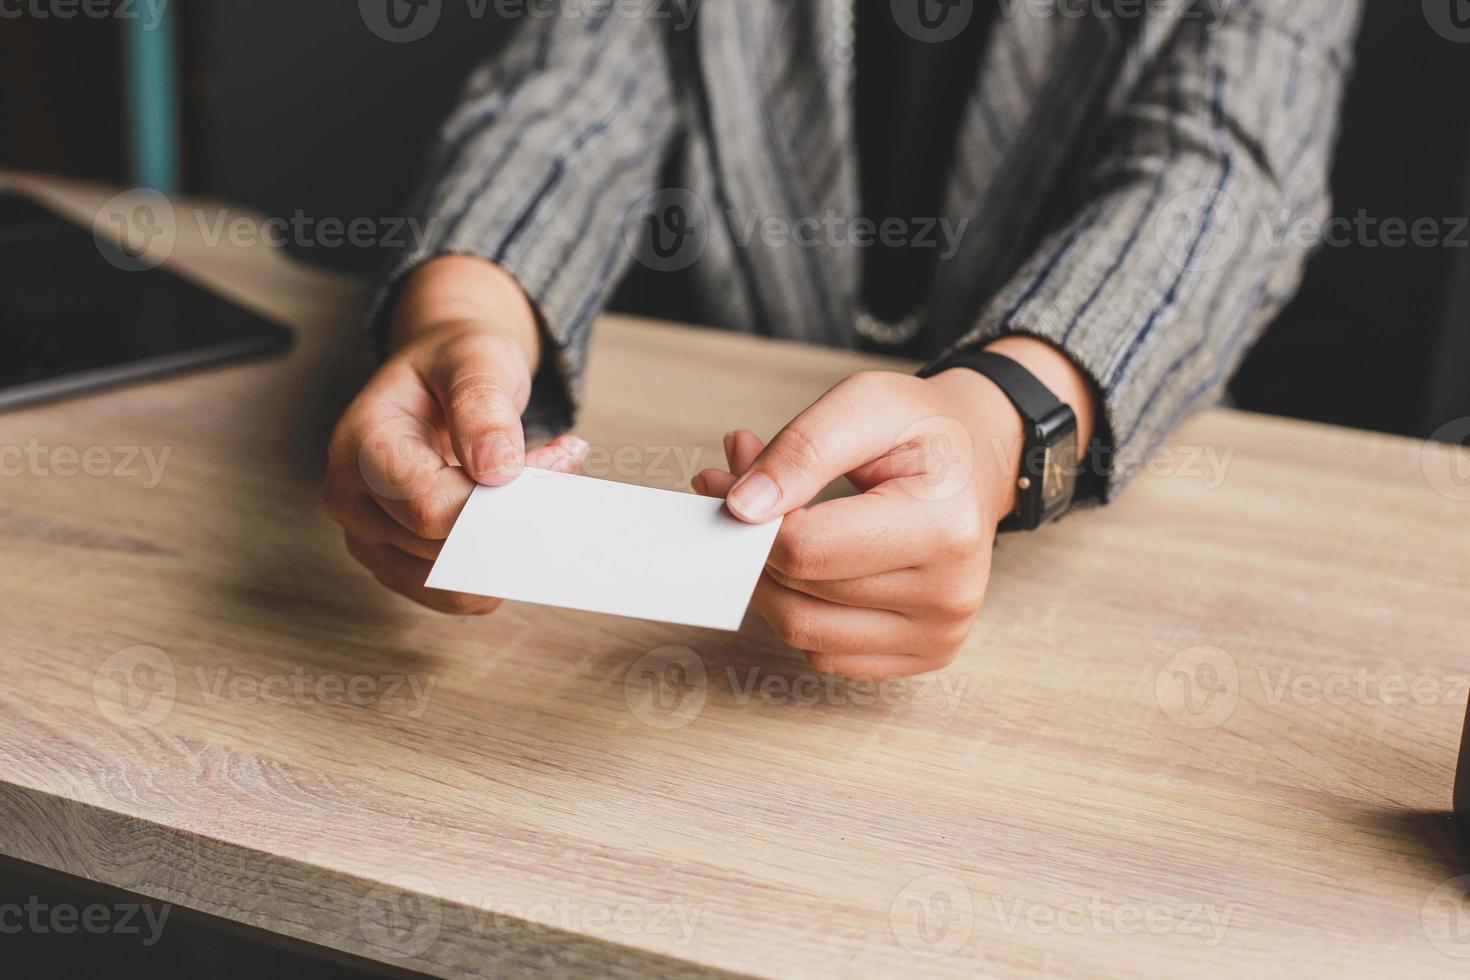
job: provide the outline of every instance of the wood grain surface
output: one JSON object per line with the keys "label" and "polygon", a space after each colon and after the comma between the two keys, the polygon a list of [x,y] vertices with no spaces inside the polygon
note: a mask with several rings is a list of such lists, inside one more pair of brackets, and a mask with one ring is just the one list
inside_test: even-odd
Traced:
{"label": "wood grain surface", "polygon": [[[946,673],[878,688],[823,679],[753,619],[736,635],[512,604],[488,619],[441,618],[384,592],[351,562],[318,505],[327,432],[372,363],[360,326],[361,284],[294,265],[277,248],[208,241],[216,206],[176,207],[172,266],[294,328],[299,342],[290,355],[0,416],[0,464],[0,852],[158,898],[435,975],[1094,976],[1465,976],[1470,957],[1470,860],[1450,829],[1450,796],[1466,700],[1470,498],[1463,455],[1408,440],[1216,410],[1188,422],[1117,504],[999,544],[991,594],[966,656]],[[871,358],[610,316],[597,330],[585,425],[595,476],[681,489],[736,425],[768,434],[832,383]],[[90,223],[108,193],[45,182],[39,188]]]}

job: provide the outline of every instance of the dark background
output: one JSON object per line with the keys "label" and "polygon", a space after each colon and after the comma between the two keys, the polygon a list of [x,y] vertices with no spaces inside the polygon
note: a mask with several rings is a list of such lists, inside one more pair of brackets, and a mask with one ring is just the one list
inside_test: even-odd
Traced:
{"label": "dark background", "polygon": [[[498,48],[514,25],[496,18],[495,5],[446,0],[438,27],[424,40],[400,45],[383,41],[366,29],[353,0],[172,0],[183,77],[184,191],[217,196],[287,217],[298,208],[317,218],[386,217],[400,212],[431,139],[471,66]],[[1470,247],[1372,247],[1362,242],[1320,250],[1299,296],[1260,344],[1231,386],[1240,407],[1425,437],[1449,420],[1470,415]],[[1369,0],[1333,183],[1338,215],[1444,221],[1470,214],[1470,43],[1456,43],[1433,32],[1416,0]],[[116,26],[106,21],[37,22],[23,19],[0,24],[0,165],[128,183]],[[374,256],[339,247],[306,256],[314,261],[371,272]],[[47,98],[34,99],[40,79]]]}

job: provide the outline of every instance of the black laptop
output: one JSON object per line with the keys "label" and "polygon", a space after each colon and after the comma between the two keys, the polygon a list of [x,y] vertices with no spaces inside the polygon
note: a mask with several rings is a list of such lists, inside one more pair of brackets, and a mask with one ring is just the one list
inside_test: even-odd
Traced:
{"label": "black laptop", "polygon": [[26,196],[0,191],[0,410],[203,366],[283,351],[293,339],[287,329],[233,304],[163,268],[142,268],[135,258]]}

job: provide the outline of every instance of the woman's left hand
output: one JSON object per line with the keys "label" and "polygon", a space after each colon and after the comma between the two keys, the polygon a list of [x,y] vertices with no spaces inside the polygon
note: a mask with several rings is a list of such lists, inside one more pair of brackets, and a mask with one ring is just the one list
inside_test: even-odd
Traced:
{"label": "woman's left hand", "polygon": [[[814,667],[830,673],[876,679],[934,671],[951,664],[967,638],[986,591],[997,522],[1015,507],[1015,486],[1023,440],[1021,418],[998,387],[977,372],[952,369],[927,380],[889,372],[865,372],[845,379],[784,427],[767,446],[745,430],[725,437],[730,470],[707,470],[695,477],[694,488],[703,495],[726,496],[731,513],[752,524],[786,516],[754,595],[754,606],[788,644],[806,652]],[[807,506],[832,482],[845,475],[860,493]]]}

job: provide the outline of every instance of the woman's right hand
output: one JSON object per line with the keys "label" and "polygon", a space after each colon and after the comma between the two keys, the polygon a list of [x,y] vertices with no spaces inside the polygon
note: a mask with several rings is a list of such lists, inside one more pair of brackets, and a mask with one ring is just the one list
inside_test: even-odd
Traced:
{"label": "woman's right hand", "polygon": [[539,353],[539,334],[533,309],[518,285],[506,272],[480,259],[456,256],[436,259],[418,269],[405,285],[394,314],[388,359],[344,412],[331,439],[324,504],[327,514],[344,528],[347,551],[388,588],[442,613],[483,615],[496,609],[500,600],[428,589],[423,585],[443,543],[476,483],[494,487],[513,481],[526,466],[572,472],[585,459],[587,443],[569,434],[527,454],[521,422]]}

